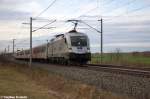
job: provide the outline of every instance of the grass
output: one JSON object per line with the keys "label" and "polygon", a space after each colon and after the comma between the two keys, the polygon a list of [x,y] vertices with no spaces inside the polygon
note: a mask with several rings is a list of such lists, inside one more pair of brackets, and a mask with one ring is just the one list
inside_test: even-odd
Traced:
{"label": "grass", "polygon": [[[136,67],[146,68],[150,68],[150,57],[142,55],[138,54],[140,55],[134,55],[130,53],[107,53],[103,55],[103,64],[109,64],[120,65],[124,65]],[[102,63],[100,61],[101,56],[98,54],[93,54],[92,57],[91,63],[98,64]]]}
{"label": "grass", "polygon": [[44,87],[40,85],[37,85],[35,81],[31,80],[28,76],[28,75],[21,73],[14,69],[16,68],[8,66],[2,65],[4,66],[0,66],[0,96],[28,96],[28,98],[33,99],[43,99],[41,98],[48,99],[50,96],[53,99],[57,99],[52,96],[48,94],[48,88]]}
{"label": "grass", "polygon": [[94,86],[90,86],[82,83],[78,81],[68,80],[63,77],[60,76],[52,73],[49,73],[48,71],[40,69],[41,68],[28,68],[28,67],[24,65],[20,65],[9,63],[0,63],[0,96],[27,96],[28,98],[29,99],[131,99],[128,97],[119,95],[106,91],[101,90],[97,90]]}

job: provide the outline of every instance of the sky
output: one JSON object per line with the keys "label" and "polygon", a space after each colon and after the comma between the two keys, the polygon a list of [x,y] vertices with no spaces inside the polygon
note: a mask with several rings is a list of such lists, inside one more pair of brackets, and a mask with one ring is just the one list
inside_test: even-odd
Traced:
{"label": "sky", "polygon": [[[100,30],[100,24],[97,20],[103,18],[103,26],[104,48],[104,52],[115,52],[119,48],[121,52],[144,51],[150,51],[150,18],[149,20],[150,14],[150,0],[56,0],[52,6],[47,10],[39,16],[40,13],[51,4],[55,0],[0,0],[0,47],[0,51],[4,51],[6,47],[10,46],[10,51],[12,51],[12,39],[16,39],[15,49],[29,48],[29,26],[21,23],[28,23],[31,16],[39,20],[33,20],[33,30],[44,25],[55,19],[58,21],[52,24],[47,27],[54,27],[47,30],[46,29],[37,31],[33,33],[33,46],[36,46],[40,44],[45,43],[47,39],[49,40],[55,35],[60,33],[64,33],[72,29],[73,27],[72,23],[67,23],[66,20],[71,19],[78,19],[83,20],[90,25],[96,29]],[[78,31],[84,32],[89,36],[91,45],[91,52],[100,52],[100,34],[83,24],[79,23],[79,27]]]}

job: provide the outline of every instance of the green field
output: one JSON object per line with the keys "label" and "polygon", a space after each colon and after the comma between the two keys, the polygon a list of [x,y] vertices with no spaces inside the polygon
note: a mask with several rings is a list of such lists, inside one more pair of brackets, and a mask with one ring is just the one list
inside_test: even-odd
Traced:
{"label": "green field", "polygon": [[[102,59],[103,59],[102,64],[111,64],[115,65],[130,66],[137,67],[146,68],[150,68],[150,56],[146,56],[142,54],[138,54],[126,53],[104,53]],[[99,54],[92,54],[91,64],[92,63],[97,64],[101,64],[101,55]]]}

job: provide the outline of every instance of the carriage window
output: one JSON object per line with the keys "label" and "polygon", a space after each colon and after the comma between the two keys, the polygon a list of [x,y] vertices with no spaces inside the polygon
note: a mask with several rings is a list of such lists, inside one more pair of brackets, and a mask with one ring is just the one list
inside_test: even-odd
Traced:
{"label": "carriage window", "polygon": [[87,37],[85,36],[72,36],[71,39],[71,45],[74,46],[87,46]]}

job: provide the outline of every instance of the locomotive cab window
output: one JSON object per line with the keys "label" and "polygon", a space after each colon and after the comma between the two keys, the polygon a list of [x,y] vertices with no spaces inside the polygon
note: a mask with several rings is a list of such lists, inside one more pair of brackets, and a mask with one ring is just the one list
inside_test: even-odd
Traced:
{"label": "locomotive cab window", "polygon": [[74,46],[87,46],[87,37],[85,36],[72,36],[71,39],[71,45]]}

